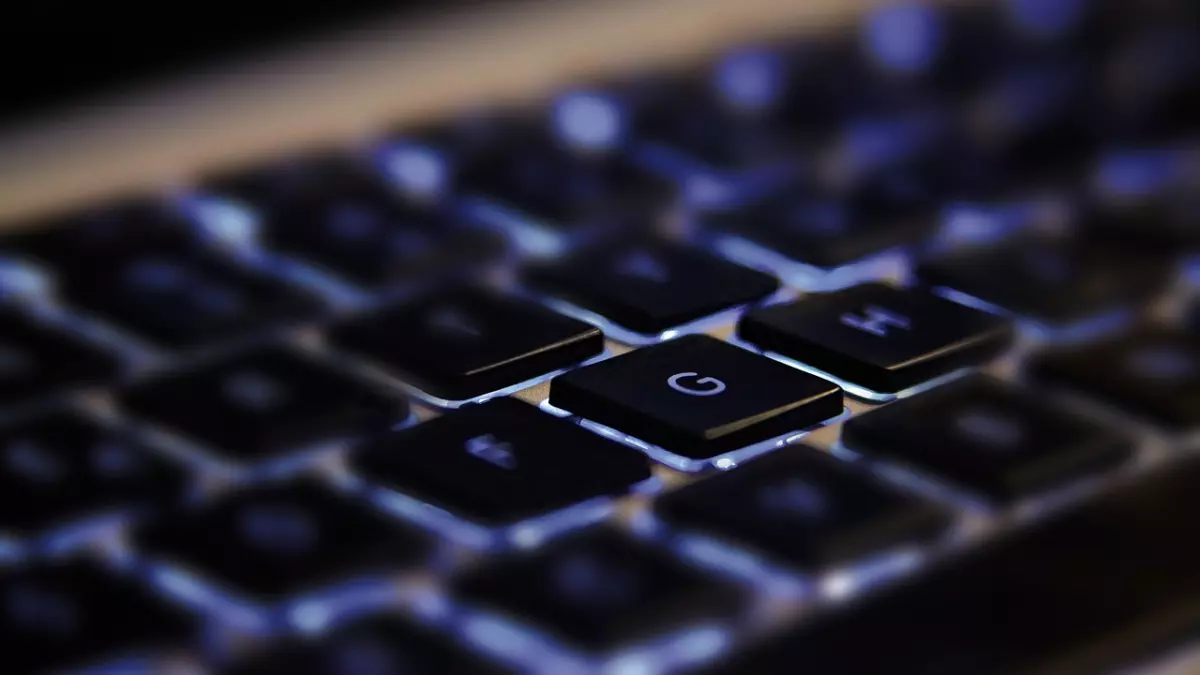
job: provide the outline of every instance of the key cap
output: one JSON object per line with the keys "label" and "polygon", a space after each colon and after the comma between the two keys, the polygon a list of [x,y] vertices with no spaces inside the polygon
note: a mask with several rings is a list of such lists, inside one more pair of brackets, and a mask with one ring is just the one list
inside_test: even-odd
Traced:
{"label": "key cap", "polygon": [[93,276],[79,278],[60,291],[67,302],[97,315],[167,348],[186,348],[245,337],[282,324],[313,316],[322,308],[315,297],[264,276],[209,257],[150,256],[128,258]]}
{"label": "key cap", "polygon": [[117,377],[122,369],[117,357],[60,328],[50,326],[12,308],[0,309],[0,404],[9,405],[71,388],[103,383]]}
{"label": "key cap", "polygon": [[1123,136],[1141,139],[1159,139],[1182,135],[1194,134],[1197,128],[1196,117],[1200,110],[1200,51],[1197,47],[1198,32],[1195,23],[1169,22],[1124,37],[1123,43],[1112,50],[1103,66],[1104,107],[1103,112],[1115,132]]}
{"label": "key cap", "polygon": [[802,430],[842,413],[842,391],[834,384],[705,335],[692,335],[625,354],[557,377],[551,383],[550,402],[555,406],[692,459],[706,459],[793,431]]}
{"label": "key cap", "polygon": [[463,172],[460,178],[461,189],[468,194],[475,194],[536,219],[539,223],[553,227],[568,228],[597,223],[610,228],[631,223],[634,219],[622,218],[625,214],[655,212],[667,205],[674,194],[668,183],[635,167],[622,155],[572,153],[542,140],[531,146],[510,147],[480,159]]}
{"label": "key cap", "polygon": [[967,249],[918,264],[918,278],[928,286],[953,289],[1018,314],[1057,324],[1069,323],[1135,305],[1164,288],[1172,276],[1170,263],[1161,257],[1128,250],[1088,245],[1079,241],[1046,240],[1025,235],[1001,244]]}
{"label": "key cap", "polygon": [[405,381],[434,396],[459,400],[475,397],[579,363],[603,352],[603,337],[598,329],[531,303],[502,296],[492,291],[471,287],[455,287],[348,321],[331,329],[330,340],[337,347],[369,359],[397,372]]}
{"label": "key cap", "polygon": [[851,450],[912,467],[957,484],[996,503],[1006,503],[1056,487],[1118,465],[1131,456],[1132,442],[1121,434],[1030,395],[1008,387],[988,376],[975,375],[867,413],[846,423],[841,441]]}
{"label": "key cap", "polygon": [[1047,57],[1009,66],[974,94],[964,112],[962,141],[968,154],[978,162],[999,166],[1001,172],[1015,174],[1021,181],[1052,177],[1072,168],[1088,156],[1098,133],[1093,114],[1097,103],[1092,96],[1091,74],[1083,60],[1073,55],[1069,57]]}
{"label": "key cap", "polygon": [[1163,426],[1180,431],[1196,428],[1200,423],[1200,345],[1194,335],[1188,335],[1185,331],[1166,328],[1145,328],[1102,342],[1069,350],[1059,349],[1041,353],[1029,364],[1030,373],[1040,381],[1067,387]]}
{"label": "key cap", "polygon": [[198,192],[235,202],[268,218],[277,211],[288,209],[309,200],[338,198],[388,204],[398,197],[389,190],[382,176],[372,170],[370,163],[353,151],[330,148],[322,148],[248,167],[238,167],[213,173],[200,178]]}
{"label": "key cap", "polygon": [[1200,178],[1195,169],[1195,163],[1200,151],[1194,146],[1183,145],[1179,147],[1144,147],[1112,151],[1104,155],[1097,163],[1084,190],[1082,214],[1077,219],[1088,235],[1111,238],[1115,246],[1145,245],[1168,252],[1200,248],[1200,218],[1197,214],[1195,194]]}
{"label": "key cap", "polygon": [[804,569],[819,570],[930,538],[943,530],[948,521],[944,512],[924,502],[908,497],[871,479],[847,464],[809,446],[790,447],[749,462],[735,470],[698,482],[663,496],[655,505],[655,514],[674,527],[712,534],[765,553],[774,558]]}
{"label": "key cap", "polygon": [[625,328],[645,334],[657,333],[741,305],[760,300],[777,290],[778,282],[770,276],[681,245],[660,241],[618,243],[582,252],[564,259],[528,269],[525,274],[525,282],[537,290],[572,303],[603,316]]}
{"label": "key cap", "polygon": [[863,675],[885,672],[919,675],[996,675],[1116,672],[1182,638],[1196,622],[1200,552],[1193,539],[1195,509],[1200,507],[1200,463],[1192,460],[1164,468],[1095,500],[1090,500],[932,570],[921,577],[808,621],[704,673],[708,675],[751,673],[762,675],[793,673],[798,662],[814,672]]}
{"label": "key cap", "polygon": [[140,382],[120,393],[119,401],[132,415],[168,428],[204,444],[232,462],[250,462],[277,457],[289,451],[298,451],[379,431],[408,417],[408,406],[402,398],[385,395],[379,389],[290,348],[270,345],[244,350],[232,356],[209,362]]}
{"label": "key cap", "polygon": [[[626,220],[625,214],[657,211],[673,198],[672,186],[633,165],[624,154],[615,152],[621,132],[613,119],[592,117],[564,122],[575,127],[586,125],[585,138],[570,142],[550,132],[556,121],[518,110],[489,110],[446,122],[429,129],[401,132],[398,150],[392,150],[390,166],[399,167],[398,158],[412,157],[414,149],[426,157],[435,157],[454,193],[484,200],[549,227],[575,230],[586,225],[628,225],[645,219]],[[406,176],[391,172],[403,185]]]}
{"label": "key cap", "polygon": [[147,559],[192,573],[207,583],[230,589],[244,599],[262,603],[278,602],[309,591],[357,579],[398,572],[423,558],[428,545],[423,536],[362,503],[307,478],[290,484],[266,484],[226,495],[208,504],[163,514],[134,533],[135,546]]}
{"label": "key cap", "polygon": [[0,631],[5,636],[4,671],[12,673],[56,673],[68,669],[95,665],[138,654],[163,653],[187,645],[196,635],[196,622],[181,610],[167,604],[139,586],[89,561],[40,562],[36,566],[8,570],[0,574]]}
{"label": "key cap", "polygon": [[837,268],[887,251],[918,243],[933,233],[937,225],[925,187],[898,174],[892,174],[887,180],[875,182],[867,191],[848,199],[802,191],[789,191],[740,210],[717,212],[699,218],[701,227],[711,232],[742,237],[794,261],[825,269]]}
{"label": "key cap", "polygon": [[188,222],[171,203],[151,197],[135,197],[112,202],[71,213],[54,215],[6,232],[0,239],[0,251],[21,256],[46,265],[56,274],[67,279],[89,278],[110,268],[114,259],[123,259],[144,255],[177,253],[196,249],[198,243]]}
{"label": "key cap", "polygon": [[26,536],[82,519],[142,508],[181,498],[189,478],[185,472],[150,449],[76,412],[59,410],[9,424],[0,429],[0,529]]}
{"label": "key cap", "polygon": [[757,309],[744,315],[737,329],[742,339],[877,392],[895,393],[961,368],[981,364],[1006,349],[1012,338],[1011,325],[1006,321],[917,290],[899,289],[875,282],[832,293],[808,295],[796,302]]}
{"label": "key cap", "polygon": [[377,288],[404,282],[429,282],[478,269],[503,257],[507,247],[504,237],[497,232],[467,226],[441,213],[347,198],[317,199],[312,197],[276,211],[264,222],[264,245],[309,261],[361,286]]}
{"label": "key cap", "polygon": [[[917,104],[898,104],[880,112],[858,113],[851,117],[837,129],[821,160],[821,183],[836,194],[863,201],[889,197],[890,182],[907,182],[915,188],[927,189],[940,177],[941,161],[948,153],[947,145],[951,140],[950,114],[942,106],[932,102]],[[916,194],[908,197],[898,193],[895,206],[915,207],[920,205]]]}
{"label": "key cap", "polygon": [[477,569],[451,582],[452,593],[466,604],[510,615],[588,651],[602,651],[627,643],[736,613],[743,604],[735,589],[659,551],[608,528],[598,528],[561,539],[536,552],[517,555]]}
{"label": "key cap", "polygon": [[597,497],[623,494],[629,487],[650,477],[649,464],[642,454],[514,399],[501,398],[463,408],[417,426],[368,441],[356,449],[350,466],[371,484],[411,494],[475,522],[491,525],[507,525]]}
{"label": "key cap", "polygon": [[329,635],[308,639],[297,638],[275,645],[228,669],[220,671],[222,675],[502,675],[511,671],[468,652],[447,638],[399,616],[379,615],[357,620],[338,628]]}

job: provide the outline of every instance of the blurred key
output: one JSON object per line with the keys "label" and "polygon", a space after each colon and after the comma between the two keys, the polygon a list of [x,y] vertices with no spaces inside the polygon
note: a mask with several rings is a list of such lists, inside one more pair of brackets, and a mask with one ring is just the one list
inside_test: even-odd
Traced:
{"label": "blurred key", "polygon": [[[787,121],[795,119],[797,129],[802,119],[827,118],[823,97],[804,97],[792,89],[809,78],[801,72],[807,68],[780,50],[748,48],[728,54],[709,69],[684,73],[649,72],[615,78],[611,81],[580,86],[562,94],[557,103],[558,110],[587,109],[600,111],[617,122],[627,154],[642,171],[677,186],[682,198],[703,207],[735,203],[749,195],[803,174],[810,145],[801,133],[794,133]],[[569,137],[572,131],[559,122],[559,134]],[[821,62],[809,59],[809,68]]]}
{"label": "blurred key", "polygon": [[886,181],[876,183],[866,192],[847,198],[804,190],[783,192],[774,197],[740,209],[700,216],[700,226],[710,232],[741,237],[794,261],[823,269],[833,269],[879,254],[918,244],[936,230],[938,224],[929,187],[899,174],[892,174]]}
{"label": "blurred key", "polygon": [[984,375],[976,375],[883,407],[853,419],[844,425],[842,441],[849,450],[914,468],[963,487],[994,502],[1009,502],[1078,480],[1117,465],[1131,457],[1131,441],[1122,434]]}
{"label": "blurred key", "polygon": [[227,669],[219,671],[221,675],[503,675],[511,671],[471,653],[448,638],[423,627],[404,617],[393,615],[379,615],[356,620],[320,637],[296,638],[277,644],[246,659]]}
{"label": "blurred key", "polygon": [[181,349],[246,337],[318,314],[323,306],[314,296],[264,275],[209,256],[144,255],[128,257],[90,275],[73,279],[59,290],[65,301],[163,347]]}
{"label": "blurred key", "polygon": [[941,510],[882,485],[857,469],[812,447],[790,447],[750,462],[735,470],[689,485],[658,500],[654,512],[671,525],[719,537],[751,548],[779,560],[811,571],[850,562],[928,538],[942,530],[948,521]]}
{"label": "blurred key", "polygon": [[491,525],[507,525],[598,497],[622,494],[635,484],[650,478],[649,463],[641,453],[511,398],[501,398],[462,408],[411,428],[372,439],[356,448],[350,467],[372,485],[408,493],[475,522]]}
{"label": "blurred key", "polygon": [[131,656],[162,655],[190,644],[198,635],[198,623],[178,608],[169,605],[134,583],[100,567],[96,562],[74,561],[42,562],[30,567],[0,572],[0,631],[5,637],[4,672],[28,674],[56,673],[93,666]]}
{"label": "blurred key", "polygon": [[138,197],[103,204],[71,213],[51,216],[25,226],[15,226],[0,237],[0,249],[4,254],[25,257],[45,265],[68,283],[79,278],[89,278],[110,268],[114,260],[153,254],[179,253],[193,250],[199,245],[190,224],[171,202],[153,197]]}
{"label": "blurred key", "polygon": [[1185,331],[1165,328],[1146,328],[1109,340],[1070,350],[1061,349],[1040,353],[1030,364],[1031,373],[1041,381],[1064,386],[1174,430],[1187,431],[1200,426],[1200,340]]}
{"label": "blurred key", "polygon": [[381,203],[391,202],[393,197],[381,175],[373,170],[368,161],[352,150],[327,149],[315,150],[271,160],[266,163],[248,167],[237,167],[211,174],[200,179],[198,189],[201,193],[229,200],[251,209],[261,216],[269,218],[276,212],[307,201],[334,198]]}
{"label": "blurred key", "polygon": [[966,249],[920,263],[916,274],[925,285],[954,290],[1017,314],[1056,324],[1063,324],[1100,315],[1108,311],[1136,307],[1170,283],[1172,266],[1169,260],[1131,250],[1089,244],[1080,240],[1062,240],[1022,236],[997,245]]}
{"label": "blurred key", "polygon": [[1096,104],[1090,74],[1085,64],[1075,58],[1057,57],[1052,59],[1014,65],[999,73],[994,80],[981,87],[966,106],[963,121],[965,150],[974,162],[994,165],[1021,184],[1054,177],[1080,164],[1089,154],[1098,130],[1091,112]]}
{"label": "blurred key", "polygon": [[59,327],[52,326],[12,308],[0,309],[0,404],[8,405],[77,387],[105,383],[117,377],[121,369],[119,360],[116,356]]}
{"label": "blurred key", "polygon": [[1198,129],[1197,120],[1200,108],[1200,31],[1193,25],[1172,22],[1155,26],[1128,37],[1123,44],[1114,50],[1104,67],[1106,106],[1103,112],[1114,133],[1126,138],[1152,140],[1193,133]]}
{"label": "blurred key", "polygon": [[1182,464],[1172,464],[1120,488],[1018,531],[928,571],[918,578],[815,617],[703,673],[707,675],[778,675],[794,673],[797,662],[816,672],[868,675],[884,672],[918,675],[997,675],[1120,672],[1188,635],[1198,616],[1200,548],[1195,545],[1194,513],[1200,506],[1200,463],[1190,460]]}
{"label": "blurred key", "polygon": [[586,651],[601,651],[735,614],[742,602],[734,588],[671,557],[612,529],[600,527],[555,542],[537,552],[514,555],[479,568],[452,582],[451,593],[467,604],[514,617]]}
{"label": "blurred key", "polygon": [[207,504],[166,513],[135,532],[134,541],[138,551],[148,559],[199,576],[204,583],[231,590],[245,600],[268,603],[281,601],[296,595],[353,580],[399,573],[425,555],[428,543],[418,533],[350,497],[335,492],[311,479],[285,484],[270,483],[227,495]]}
{"label": "blurred key", "polygon": [[379,389],[337,369],[283,346],[267,346],[244,350],[232,356],[206,362],[137,383],[119,394],[120,404],[134,416],[172,430],[201,443],[233,462],[251,462],[274,458],[286,453],[310,449],[323,443],[348,440],[382,430],[407,418],[408,406],[402,398],[385,395]]}
{"label": "blurred key", "polygon": [[[618,141],[597,136],[620,133],[617,120],[602,118],[597,110],[582,110],[587,119],[553,120],[556,111],[542,112],[494,110],[466,116],[423,130],[399,134],[389,159],[393,177],[403,182],[407,177],[397,174],[405,160],[413,162],[417,152],[438,165],[452,191],[461,197],[476,198],[547,227],[569,229],[590,225],[601,227],[625,226],[645,219],[626,217],[630,214],[652,214],[672,199],[673,191],[668,184],[632,165],[623,153],[616,152]],[[552,130],[557,121],[581,133],[576,137],[557,137]],[[474,216],[490,223],[494,219],[489,209],[472,211]]]}
{"label": "blurred key", "polygon": [[474,287],[454,287],[352,319],[331,329],[330,340],[335,346],[396,371],[400,377],[429,394],[459,401],[484,394],[580,363],[603,352],[603,337],[598,329],[535,304]]}
{"label": "blurred key", "polygon": [[641,214],[656,214],[671,200],[672,190],[666,183],[632,165],[622,156],[576,154],[562,148],[532,145],[517,148],[473,165],[460,179],[463,190],[532,218],[539,224],[562,228],[590,225],[612,229],[642,222]]}
{"label": "blurred key", "polygon": [[744,315],[738,326],[739,337],[760,347],[778,353],[874,391],[894,393],[964,367],[978,365],[999,354],[1011,344],[1012,332],[1009,322],[917,290],[904,290],[877,283],[862,285],[834,293],[805,295],[800,301],[757,309]]}
{"label": "blurred key", "polygon": [[561,375],[552,381],[549,401],[555,406],[692,459],[706,459],[790,432],[802,430],[842,413],[841,389],[829,382],[706,335],[691,335],[628,353]]}
{"label": "blurred key", "polygon": [[183,469],[128,436],[69,409],[41,414],[0,428],[0,529],[24,537],[82,520],[182,500],[189,478]]}
{"label": "blurred key", "polygon": [[1200,247],[1200,201],[1195,191],[1200,184],[1200,153],[1192,143],[1178,146],[1145,146],[1115,149],[1102,155],[1088,177],[1080,223],[1089,236],[1109,237],[1118,246],[1143,245],[1169,251],[1184,248],[1194,250]]}
{"label": "blurred key", "polygon": [[507,246],[504,237],[496,232],[468,226],[438,212],[342,198],[325,200],[315,199],[301,200],[272,214],[264,225],[264,245],[307,260],[361,286],[376,288],[406,282],[426,283],[464,273],[478,272],[504,256]]}
{"label": "blurred key", "polygon": [[524,275],[525,282],[538,291],[572,303],[604,317],[625,328],[645,334],[654,334],[735,307],[762,299],[778,289],[778,282],[766,274],[740,266],[699,250],[663,241],[641,240],[611,244],[527,269]]}

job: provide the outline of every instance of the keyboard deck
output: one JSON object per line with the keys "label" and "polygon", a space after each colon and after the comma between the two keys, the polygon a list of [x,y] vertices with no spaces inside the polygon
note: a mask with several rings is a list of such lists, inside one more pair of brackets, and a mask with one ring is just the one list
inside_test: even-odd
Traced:
{"label": "keyboard deck", "polygon": [[1100,672],[1150,662],[1183,642],[1200,616],[1200,551],[1190,511],[1200,492],[1200,145],[1200,11],[1188,2],[1010,1],[973,6],[886,5],[845,33],[775,37],[704,58],[682,71],[610,74],[521,107],[481,107],[342,147],[325,147],[213,172],[168,193],[145,193],[7,228],[0,235],[0,617],[6,673],[381,675],[395,673],[911,673],[924,675]]}

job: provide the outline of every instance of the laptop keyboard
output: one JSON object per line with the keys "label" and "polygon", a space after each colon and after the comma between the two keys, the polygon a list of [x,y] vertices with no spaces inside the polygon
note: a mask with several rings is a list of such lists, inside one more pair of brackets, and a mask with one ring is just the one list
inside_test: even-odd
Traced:
{"label": "laptop keyboard", "polygon": [[1188,457],[1200,430],[1200,200],[1200,18],[1192,2],[1006,1],[953,9],[907,3],[880,7],[840,33],[767,38],[674,70],[614,74],[564,87],[537,104],[469,110],[421,125],[385,129],[374,140],[219,170],[170,193],[140,195],[5,228],[0,244],[0,618],[13,640],[0,671],[15,675],[71,672],[362,675],[393,673],[715,673],[948,674],[1094,673],[1141,662],[1179,641],[1197,621],[1198,557],[1190,506],[1200,496],[1200,465]]}

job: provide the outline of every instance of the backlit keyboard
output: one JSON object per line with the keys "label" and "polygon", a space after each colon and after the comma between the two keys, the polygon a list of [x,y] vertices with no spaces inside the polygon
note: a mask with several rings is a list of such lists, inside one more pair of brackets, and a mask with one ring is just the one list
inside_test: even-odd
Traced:
{"label": "backlit keyboard", "polygon": [[0,651],[0,673],[387,675],[406,673],[959,675],[1088,674],[1141,664],[1185,639],[1200,619],[1200,465],[1188,455],[1200,445],[1200,12],[1192,1],[1009,0],[977,5],[887,4],[844,31],[736,45],[680,70],[605,74],[523,106],[480,108],[415,128],[386,127],[371,141],[211,171],[184,189],[139,195],[2,229],[0,238]]}

